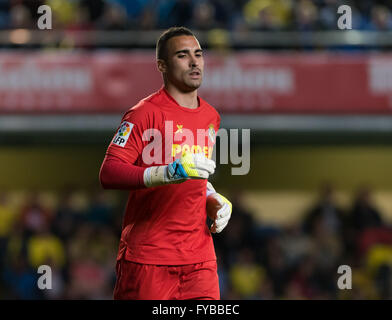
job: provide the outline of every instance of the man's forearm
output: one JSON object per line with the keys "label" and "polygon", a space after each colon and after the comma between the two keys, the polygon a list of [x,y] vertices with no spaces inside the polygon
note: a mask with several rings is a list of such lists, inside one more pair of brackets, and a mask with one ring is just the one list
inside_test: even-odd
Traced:
{"label": "man's forearm", "polygon": [[99,175],[100,183],[104,189],[125,189],[127,190],[144,188],[146,187],[144,183],[143,175],[146,168],[133,165],[126,162],[116,157],[112,156],[106,156],[102,164]]}
{"label": "man's forearm", "polygon": [[99,176],[101,184],[104,189],[137,189],[149,187],[154,187],[168,184],[181,183],[189,179],[208,179],[209,175],[214,173],[215,166],[215,162],[207,158],[201,153],[196,154],[190,153],[184,153],[181,157],[168,165],[157,166],[146,168],[133,165],[115,156],[106,155],[102,165]]}

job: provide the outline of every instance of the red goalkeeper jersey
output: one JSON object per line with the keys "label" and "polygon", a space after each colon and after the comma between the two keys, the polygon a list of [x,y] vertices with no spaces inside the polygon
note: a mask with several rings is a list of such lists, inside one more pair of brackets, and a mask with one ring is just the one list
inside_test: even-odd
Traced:
{"label": "red goalkeeper jersey", "polygon": [[[130,190],[123,223],[118,255],[117,260],[124,256],[126,260],[146,264],[169,265],[180,265],[197,263],[216,259],[212,237],[206,222],[206,179],[194,179],[181,183],[149,188]],[[195,109],[186,108],[179,105],[168,93],[165,89],[161,87],[159,91],[144,99],[126,112],[117,131],[108,148],[107,155],[118,157],[131,164],[143,167],[168,164],[180,157],[184,149],[194,153],[203,152],[211,158],[217,130],[220,124],[220,117],[216,110],[199,97],[199,107]]]}

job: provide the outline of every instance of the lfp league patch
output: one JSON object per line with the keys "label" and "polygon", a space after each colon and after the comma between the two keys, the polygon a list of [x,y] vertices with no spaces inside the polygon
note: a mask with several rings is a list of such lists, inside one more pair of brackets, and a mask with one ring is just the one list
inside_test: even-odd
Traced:
{"label": "lfp league patch", "polygon": [[123,122],[122,122],[118,131],[114,138],[113,137],[112,143],[117,145],[121,147],[124,147],[129,137],[134,124],[125,121]]}

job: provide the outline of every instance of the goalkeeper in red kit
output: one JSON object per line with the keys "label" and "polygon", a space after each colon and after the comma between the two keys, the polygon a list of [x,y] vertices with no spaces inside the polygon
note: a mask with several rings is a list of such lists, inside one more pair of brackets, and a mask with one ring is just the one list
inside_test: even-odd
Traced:
{"label": "goalkeeper in red kit", "polygon": [[[164,85],[158,91],[143,99],[124,114],[120,125],[107,150],[99,175],[101,184],[106,189],[121,189],[130,190],[123,222],[116,267],[117,278],[114,293],[114,299],[142,299],[147,300],[170,299],[219,299],[220,295],[215,252],[211,233],[220,233],[231,217],[231,203],[215,191],[208,179],[215,171],[215,163],[212,159],[212,150],[220,123],[220,116],[214,108],[198,96],[197,91],[202,82],[204,63],[202,50],[198,41],[189,29],[182,27],[173,27],[164,32],[156,42],[157,66],[163,77]],[[207,216],[213,220],[211,227],[206,224]]]}

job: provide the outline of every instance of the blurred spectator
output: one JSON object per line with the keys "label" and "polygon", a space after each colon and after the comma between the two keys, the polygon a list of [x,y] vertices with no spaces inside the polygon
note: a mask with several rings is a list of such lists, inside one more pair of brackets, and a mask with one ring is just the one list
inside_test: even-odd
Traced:
{"label": "blurred spectator", "polygon": [[392,18],[390,10],[385,6],[374,6],[371,10],[371,22],[369,28],[370,30],[387,31],[392,29]]}
{"label": "blurred spectator", "polygon": [[333,29],[336,27],[337,23],[337,16],[338,0],[325,0],[323,4],[325,4],[319,8],[319,19],[320,25],[322,29]]}
{"label": "blurred spectator", "polygon": [[284,29],[289,25],[292,5],[292,0],[250,0],[245,4],[244,9],[244,15],[246,20],[254,29],[267,31],[270,30],[280,30]]}
{"label": "blurred spectator", "polygon": [[[8,242],[14,230],[15,223],[17,222],[18,214],[17,210],[10,205],[8,194],[4,191],[0,191],[0,272],[7,266],[7,255],[8,249],[7,251]],[[4,285],[4,280],[0,274],[0,299],[1,299],[5,284]]]}
{"label": "blurred spectator", "polygon": [[379,299],[373,281],[364,268],[353,268],[352,273],[352,290],[339,290],[338,295],[339,299],[362,300],[370,300]]}
{"label": "blurred spectator", "polygon": [[80,0],[79,4],[79,8],[84,9],[86,9],[89,14],[89,21],[94,22],[98,20],[99,20],[103,13],[106,8],[106,2],[103,0]]}
{"label": "blurred spectator", "polygon": [[124,8],[129,18],[130,19],[134,21],[141,15],[144,9],[148,4],[152,3],[152,0],[135,0],[131,1],[125,0],[107,0],[106,2],[108,3],[117,4]]}
{"label": "blurred spectator", "polygon": [[392,246],[392,227],[378,227],[374,228],[368,228],[358,234],[357,243],[360,255],[363,256],[367,254],[369,250],[374,246],[379,244]]}
{"label": "blurred spectator", "polygon": [[82,213],[80,213],[78,209],[74,204],[72,200],[73,192],[70,190],[65,192],[59,196],[59,200],[55,214],[55,219],[52,226],[53,232],[59,236],[63,241],[67,241],[74,233],[77,224],[80,222]]}
{"label": "blurred spectator", "polygon": [[172,9],[168,21],[170,26],[175,25],[190,27],[191,19],[192,21],[193,11],[193,5],[191,0],[176,0]]}
{"label": "blurred spectator", "polygon": [[10,24],[10,2],[7,0],[0,0],[0,29],[7,28]]}
{"label": "blurred spectator", "polygon": [[376,290],[377,290],[379,295],[380,299],[387,300],[391,300],[392,298],[392,265],[390,260],[389,263],[380,265],[374,278]]}
{"label": "blurred spectator", "polygon": [[320,197],[316,204],[305,214],[304,223],[304,228],[305,232],[312,234],[313,233],[317,223],[323,224],[327,232],[332,235],[339,233],[343,225],[344,215],[342,211],[337,204],[335,199],[333,187],[327,184],[322,187],[320,194]]}
{"label": "blurred spectator", "polygon": [[370,190],[365,187],[360,189],[354,201],[353,207],[350,213],[349,220],[350,218],[350,225],[357,231],[362,231],[367,228],[378,227],[382,226],[384,224],[380,213],[372,202]]}
{"label": "blurred spectator", "polygon": [[3,271],[1,275],[6,285],[7,291],[6,299],[27,299],[29,300],[42,298],[42,291],[38,289],[37,282],[38,278],[37,274],[37,270],[32,268],[28,263],[25,256],[21,254],[10,262]]}
{"label": "blurred spectator", "polygon": [[230,53],[229,35],[227,31],[223,29],[213,29],[207,32],[207,39],[209,47],[217,53],[221,54],[222,55],[226,55]]}
{"label": "blurred spectator", "polygon": [[76,11],[72,16],[72,20],[63,28],[67,30],[67,34],[71,33],[69,32],[86,31],[93,30],[94,26],[90,19],[90,14],[87,7],[78,7]]}
{"label": "blurred spectator", "polygon": [[272,281],[267,277],[266,276],[260,287],[260,289],[256,298],[256,299],[263,300],[272,300],[276,298],[275,294],[274,293],[274,289]]}
{"label": "blurred spectator", "polygon": [[300,225],[295,224],[291,226],[286,228],[285,232],[282,234],[280,243],[281,249],[279,253],[282,251],[288,265],[292,266],[296,264],[303,257],[310,253],[314,250],[314,244],[313,240],[308,233],[304,233]]}
{"label": "blurred spectator", "polygon": [[86,221],[90,222],[94,224],[106,225],[110,224],[112,217],[113,213],[112,212],[112,208],[109,204],[106,198],[106,193],[100,190],[92,194],[91,199],[90,205],[85,217]]}
{"label": "blurred spectator", "polygon": [[50,6],[52,11],[53,23],[53,28],[59,29],[60,28],[65,28],[70,25],[72,25],[75,21],[76,16],[79,16],[80,14],[78,3],[74,1],[58,0],[47,0],[46,5]]}
{"label": "blurred spectator", "polygon": [[66,297],[68,299],[112,299],[112,287],[109,287],[111,284],[103,267],[98,263],[87,256],[71,262],[70,268],[70,281]]}
{"label": "blurred spectator", "polygon": [[154,30],[156,27],[156,14],[154,9],[150,7],[146,7],[143,11],[141,16],[140,19],[139,28],[142,30]]}
{"label": "blurred spectator", "polygon": [[314,248],[313,253],[318,267],[327,271],[337,269],[335,268],[337,261],[341,254],[343,249],[342,250],[341,240],[340,236],[336,234],[331,234],[322,220],[319,220],[314,228],[313,239]]}
{"label": "blurred spectator", "polygon": [[82,258],[86,254],[90,254],[90,243],[94,238],[94,226],[90,225],[87,223],[80,223],[76,229],[71,239],[69,239],[68,252],[70,260],[77,260]]}
{"label": "blurred spectator", "polygon": [[54,266],[60,268],[64,266],[65,262],[65,253],[63,245],[60,239],[55,235],[50,233],[48,226],[43,226],[43,228],[38,232],[30,237],[27,242],[27,253],[29,264],[36,269],[41,265],[45,265],[49,260],[50,266]]}
{"label": "blurred spectator", "polygon": [[70,243],[70,258],[69,273],[70,281],[68,285],[67,298],[72,299],[112,299],[112,293],[114,286],[114,273],[118,240],[109,226],[98,226],[94,227],[84,222],[77,230],[76,234]]}
{"label": "blurred spectator", "polygon": [[101,18],[97,25],[98,29],[103,29],[111,31],[122,30],[126,30],[128,27],[128,22],[126,12],[124,8],[120,5],[116,3],[108,4],[105,9]]}
{"label": "blurred spectator", "polygon": [[289,279],[291,266],[289,263],[285,254],[284,247],[282,244],[281,238],[278,236],[270,238],[266,245],[266,253],[265,262],[267,274],[267,278],[271,281],[270,285],[272,286],[272,292],[275,297],[282,297],[284,293],[285,287]]}
{"label": "blurred spectator", "polygon": [[234,16],[236,12],[235,7],[235,3],[240,3],[243,1],[239,0],[235,1],[217,0],[213,0],[209,1],[214,8],[214,12],[215,22],[217,27],[222,29],[226,29],[229,28],[229,23],[232,15]]}
{"label": "blurred spectator", "polygon": [[193,23],[193,28],[199,30],[208,30],[212,29],[215,25],[215,10],[211,3],[210,3],[206,1],[201,1],[203,2],[200,2],[195,5],[195,9],[193,11],[193,19],[192,17]]}
{"label": "blurred spectator", "polygon": [[312,255],[308,255],[302,258],[296,267],[290,280],[286,288],[285,297],[288,299],[309,299],[313,297],[318,297],[318,293],[316,285],[317,283],[317,275],[316,264],[315,260]]}
{"label": "blurred spectator", "polygon": [[[390,273],[392,266],[392,244],[387,245],[383,244],[376,244],[371,247],[366,255],[365,262],[368,273],[375,279],[380,290],[383,294],[390,295],[391,288],[389,287],[390,281]],[[386,281],[384,284],[380,283],[382,278]],[[389,286],[386,288],[383,286],[385,285]]]}
{"label": "blurred spectator", "polygon": [[49,227],[52,221],[52,212],[48,209],[43,207],[40,202],[38,193],[32,193],[24,206],[21,211],[20,219],[24,229],[27,235],[30,235],[45,229]]}
{"label": "blurred spectator", "polygon": [[243,248],[238,254],[238,260],[233,265],[230,269],[230,278],[232,283],[233,289],[242,299],[255,299],[258,292],[259,292],[261,284],[265,277],[265,270],[261,266],[256,263],[253,251],[248,248]]}
{"label": "blurred spectator", "polygon": [[295,9],[294,18],[295,27],[300,31],[308,31],[318,29],[320,29],[318,25],[318,8],[312,1],[308,0],[300,0],[297,5]]}
{"label": "blurred spectator", "polygon": [[15,5],[17,6],[13,6],[10,10],[10,27],[13,28],[33,28],[34,25],[33,20],[31,13],[26,6],[22,5]]}
{"label": "blurred spectator", "polygon": [[4,192],[0,191],[0,269],[3,267],[4,260],[6,253],[7,241],[9,236],[10,236],[18,217],[18,213],[15,208],[12,207],[9,201],[8,195]]}

